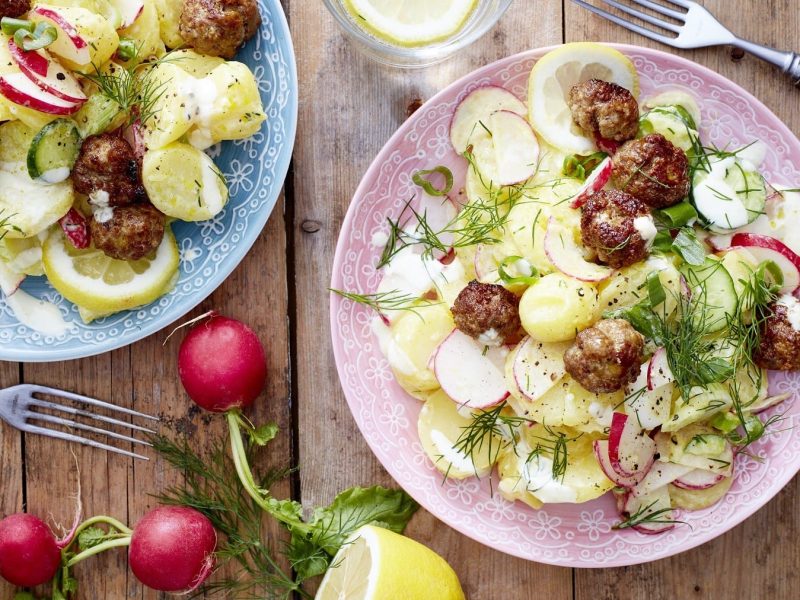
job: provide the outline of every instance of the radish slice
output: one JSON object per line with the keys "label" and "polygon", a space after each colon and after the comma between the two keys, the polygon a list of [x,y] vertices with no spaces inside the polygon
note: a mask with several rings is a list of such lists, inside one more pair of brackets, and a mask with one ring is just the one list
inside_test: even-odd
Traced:
{"label": "radish slice", "polygon": [[609,444],[608,440],[595,440],[593,443],[593,451],[600,467],[603,472],[615,485],[628,489],[635,487],[644,477],[647,474],[643,472],[633,476],[624,476],[617,472],[613,467],[609,457]]}
{"label": "radish slice", "polygon": [[652,391],[657,388],[665,386],[674,382],[675,378],[670,368],[667,355],[665,348],[661,347],[656,350],[648,364],[647,384],[648,390]]}
{"label": "radish slice", "polygon": [[672,483],[679,488],[690,490],[700,490],[709,488],[715,485],[724,479],[725,475],[717,473],[713,473],[702,469],[691,469],[686,473],[675,479]]}
{"label": "radish slice", "polygon": [[4,262],[0,260],[0,289],[6,297],[12,296],[20,287],[26,276],[23,274],[15,272],[8,268]]}
{"label": "radish slice", "polygon": [[792,397],[791,393],[785,393],[774,396],[771,396],[759,401],[758,400],[748,407],[748,410],[754,414],[758,414],[770,408],[779,404]]}
{"label": "radish slice", "polygon": [[56,61],[43,49],[27,52],[21,49],[11,38],[9,44],[10,53],[22,72],[40,88],[67,102],[82,103],[86,101],[87,97],[83,92],[77,79],[66,69]]}
{"label": "radish slice", "polygon": [[636,420],[644,429],[651,430],[664,424],[669,418],[671,412],[673,385],[667,384],[651,390],[647,389],[648,374],[650,363],[648,362],[642,365],[637,379],[625,388],[626,401],[625,399],[626,413],[635,416]]}
{"label": "radish slice", "polygon": [[513,367],[514,378],[521,394],[532,402],[538,400],[558,382],[566,373],[563,357],[564,353],[571,343],[543,343],[528,337],[521,345],[517,354]]}
{"label": "radish slice", "polygon": [[612,172],[612,161],[610,157],[606,157],[592,172],[586,180],[583,186],[571,202],[570,204],[571,208],[580,208],[589,198],[593,194],[603,189],[610,179]]}
{"label": "radish slice", "polygon": [[473,154],[478,170],[484,178],[499,186],[506,186],[524,182],[536,173],[539,155],[539,144],[532,128],[525,118],[511,111],[501,110],[492,114],[485,123],[487,129],[474,135]]}
{"label": "radish slice", "polygon": [[572,232],[553,217],[550,217],[547,228],[544,241],[544,249],[549,261],[560,271],[568,276],[581,281],[592,282],[602,281],[611,276],[614,270],[606,266],[585,261],[582,250],[574,240]]}
{"label": "radish slice", "polygon": [[745,233],[736,233],[731,240],[732,246],[742,246],[747,248],[759,262],[770,260],[776,263],[782,271],[784,278],[784,284],[779,293],[789,293],[797,289],[800,285],[800,256],[778,239],[764,235]]}
{"label": "radish slice", "polygon": [[80,34],[76,28],[60,11],[57,7],[51,7],[36,5],[28,17],[37,22],[43,20],[54,26],[58,32],[57,39],[49,46],[49,50],[56,55],[72,61],[80,65],[85,66],[91,64],[91,57],[89,44]]}
{"label": "radish slice", "polygon": [[[667,486],[663,486],[647,495],[641,496],[637,496],[631,493],[628,497],[623,511],[629,515],[639,514],[643,510],[645,515],[666,509],[671,509],[671,502]],[[646,534],[659,534],[674,528],[675,523],[671,522],[662,523],[654,522],[643,522],[633,527],[636,531]],[[672,511],[668,510],[658,515],[657,520],[664,521],[673,521]]]}
{"label": "radish slice", "polygon": [[632,494],[638,496],[646,496],[663,487],[675,481],[693,471],[692,467],[665,462],[657,460],[650,469],[644,479],[631,490]]}
{"label": "radish slice", "polygon": [[476,247],[474,262],[474,267],[477,280],[481,283],[497,284],[500,280],[498,265],[494,257],[493,250],[491,246],[485,244],[481,244]]}
{"label": "radish slice", "polygon": [[444,392],[461,406],[478,409],[487,408],[498,404],[507,398],[509,394],[506,385],[504,373],[504,364],[508,349],[487,347],[456,328],[436,349],[433,361],[435,375]]}
{"label": "radish slice", "polygon": [[457,153],[462,154],[467,148],[470,143],[470,139],[479,127],[481,122],[486,123],[491,115],[500,110],[510,111],[520,115],[525,115],[527,111],[526,105],[511,93],[501,87],[493,86],[485,86],[477,89],[467,95],[459,104],[454,112],[450,125],[450,137],[453,147]]}
{"label": "radish slice", "polygon": [[655,442],[648,436],[646,431],[640,426],[636,420],[623,413],[615,412],[613,416],[609,438],[609,457],[613,469],[621,475],[629,477],[649,470],[655,460],[656,448]]}
{"label": "radish slice", "polygon": [[144,10],[144,0],[111,0],[111,4],[118,10],[121,16],[121,23],[119,29],[123,29],[131,26],[138,18]]}
{"label": "radish slice", "polygon": [[0,94],[12,102],[41,112],[63,116],[73,114],[79,109],[80,105],[57,97],[41,88],[23,73],[17,72],[0,76]]}

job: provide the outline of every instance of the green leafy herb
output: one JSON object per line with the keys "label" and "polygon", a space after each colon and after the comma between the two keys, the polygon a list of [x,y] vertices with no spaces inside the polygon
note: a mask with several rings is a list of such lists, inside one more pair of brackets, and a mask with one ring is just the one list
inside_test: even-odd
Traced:
{"label": "green leafy herb", "polygon": [[331,288],[330,291],[342,297],[371,308],[380,313],[386,313],[394,311],[405,311],[412,312],[419,315],[418,309],[440,303],[437,301],[416,297],[398,290],[368,294],[360,294]]}
{"label": "green leafy herb", "polygon": [[550,457],[552,461],[551,475],[554,480],[559,480],[563,481],[568,465],[568,450],[567,443],[578,439],[583,435],[582,433],[572,438],[568,438],[566,434],[562,432],[556,432],[550,427],[544,424],[544,428],[549,437],[541,436],[530,436],[537,441],[536,446],[533,447],[526,460],[529,463],[533,460],[545,455]]}
{"label": "green leafy herb", "polygon": [[463,428],[453,447],[458,452],[463,456],[469,458],[482,452],[484,447],[487,446],[487,456],[493,464],[498,457],[501,450],[509,446],[515,437],[515,428],[528,421],[527,419],[506,414],[507,402],[502,403],[489,409],[476,411],[471,414],[473,420],[469,425]]}
{"label": "green leafy herb", "polygon": [[680,229],[677,235],[672,242],[672,249],[683,258],[684,261],[691,265],[702,265],[705,261],[707,253],[702,243],[699,241],[695,232],[692,228],[685,227]]}
{"label": "green leafy herb", "polygon": [[[507,257],[501,261],[498,267],[498,273],[501,280],[508,285],[533,285],[539,278],[538,270],[527,262],[523,257],[515,255]],[[527,267],[527,274],[510,275],[508,271],[512,266],[519,272],[521,261],[525,261],[523,267]]]}
{"label": "green leafy herb", "polygon": [[[437,197],[446,196],[452,189],[454,181],[453,174],[447,167],[441,165],[429,170],[422,170],[415,172],[412,176],[412,181],[417,185],[423,188],[428,195]],[[434,173],[437,173],[443,176],[445,180],[444,185],[440,188],[436,188],[433,183],[425,178]]]}
{"label": "green leafy herb", "polygon": [[[231,577],[207,583],[196,595],[214,591],[226,593],[232,597],[287,598],[296,593],[305,598],[311,597],[300,587],[303,581],[326,571],[339,548],[361,525],[374,524],[401,533],[419,506],[401,490],[390,490],[377,486],[370,488],[353,488],[339,494],[330,506],[316,509],[309,521],[304,520],[302,506],[295,501],[272,498],[266,491],[288,475],[290,469],[276,469],[257,479],[256,486],[264,493],[260,499],[253,498],[249,490],[243,489],[237,474],[238,467],[228,454],[224,440],[212,440],[207,446],[210,450],[202,455],[196,452],[185,442],[176,442],[162,436],[152,438],[155,450],[168,462],[185,473],[185,482],[169,489],[158,498],[161,503],[190,506],[205,514],[225,539],[219,544],[218,559],[238,567]],[[277,520],[289,531],[290,541],[287,546],[265,544],[262,529],[267,515]],[[279,552],[289,560],[296,574],[292,576],[279,566]],[[275,426],[254,428],[263,440],[277,430]],[[256,445],[245,448],[248,462]]]}
{"label": "green leafy herb", "polygon": [[688,524],[683,521],[675,520],[671,518],[671,513],[672,509],[670,507],[653,510],[654,506],[658,503],[654,501],[649,504],[641,507],[633,514],[619,523],[612,526],[613,529],[624,529],[633,527],[644,524]]}
{"label": "green leafy herb", "polygon": [[659,276],[659,272],[655,271],[648,274],[646,281],[648,293],[648,299],[650,306],[654,308],[662,304],[667,298],[665,290]]}
{"label": "green leafy herb", "polygon": [[4,215],[6,209],[0,207],[0,241],[2,241],[9,231],[14,231],[23,235],[23,231],[17,226],[11,223],[11,219],[15,216],[16,213],[11,213],[7,215]]}
{"label": "green leafy herb", "polygon": [[591,173],[608,155],[604,152],[596,152],[589,155],[569,155],[565,157],[562,168],[563,174],[568,177],[574,177],[584,182]]}

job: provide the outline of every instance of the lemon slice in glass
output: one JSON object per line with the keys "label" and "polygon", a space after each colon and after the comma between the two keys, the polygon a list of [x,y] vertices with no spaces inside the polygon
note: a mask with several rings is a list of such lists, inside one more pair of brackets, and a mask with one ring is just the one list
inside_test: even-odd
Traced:
{"label": "lemon slice in glass", "polygon": [[463,26],[477,5],[477,0],[345,0],[344,4],[357,24],[380,39],[395,45],[404,46],[420,46],[443,40],[457,33]]}
{"label": "lemon slice in glass", "polygon": [[357,530],[338,552],[324,578],[316,595],[315,600],[464,600],[465,596],[455,573],[445,560],[431,550],[415,541],[383,528],[368,525]]}
{"label": "lemon slice in glass", "polygon": [[589,42],[567,44],[548,53],[538,60],[531,72],[529,83],[529,119],[536,132],[550,144],[568,154],[589,154],[597,150],[594,143],[574,122],[567,100],[570,89],[575,85],[593,78],[615,83],[631,91],[634,97],[638,97],[639,89],[638,74],[632,62],[620,52],[608,46]]}
{"label": "lemon slice in glass", "polygon": [[53,231],[43,245],[43,263],[45,272],[52,286],[68,300],[83,308],[87,315],[105,315],[134,308],[152,302],[168,291],[175,279],[179,266],[179,251],[173,235],[168,227],[163,239],[156,251],[138,261],[124,261],[111,258],[93,247],[82,250],[74,248],[59,229]]}

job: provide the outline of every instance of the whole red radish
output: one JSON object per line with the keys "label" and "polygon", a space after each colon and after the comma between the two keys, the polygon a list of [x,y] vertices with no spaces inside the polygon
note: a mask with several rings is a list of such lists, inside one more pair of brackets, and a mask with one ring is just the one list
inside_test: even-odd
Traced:
{"label": "whole red radish", "polygon": [[11,515],[0,521],[0,575],[13,585],[21,587],[31,587],[45,583],[53,579],[61,563],[61,555],[55,536],[47,525],[36,516],[23,513]]}
{"label": "whole red radish", "polygon": [[180,379],[186,391],[195,403],[208,411],[223,412],[232,409],[241,409],[250,406],[262,391],[266,383],[267,367],[263,346],[254,331],[240,321],[211,313],[209,317],[191,330],[181,344],[178,361]]}
{"label": "whole red radish", "polygon": [[162,506],[149,511],[134,528],[129,549],[129,564],[135,576],[146,586],[159,591],[178,592],[196,589],[210,575],[214,565],[214,552],[217,540],[216,532],[208,518],[194,509],[178,506]]}

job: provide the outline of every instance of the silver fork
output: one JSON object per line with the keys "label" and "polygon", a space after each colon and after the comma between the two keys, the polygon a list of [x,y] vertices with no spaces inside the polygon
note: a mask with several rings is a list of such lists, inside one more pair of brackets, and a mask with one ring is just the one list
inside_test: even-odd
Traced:
{"label": "silver fork", "polygon": [[606,4],[663,30],[677,34],[675,37],[637,24],[583,0],[572,0],[577,4],[606,19],[651,39],[677,48],[688,49],[719,45],[732,45],[780,68],[784,74],[788,74],[795,85],[800,86],[800,54],[781,51],[739,38],[719,22],[707,9],[692,0],[663,0],[677,8],[671,8],[650,0],[630,0],[631,3],[648,8],[659,14],[676,20],[681,24],[676,24],[656,17],[616,0],[601,0]]}
{"label": "silver fork", "polygon": [[155,433],[153,430],[121,420],[94,413],[89,410],[63,405],[36,397],[35,393],[73,401],[89,407],[103,408],[134,417],[157,421],[158,418],[92,398],[44,386],[28,384],[23,384],[0,390],[0,418],[19,430],[73,442],[144,460],[150,460],[145,456],[90,439],[32,423],[38,421],[45,423],[106,436],[118,440],[151,447],[149,442],[63,417],[31,410],[31,408],[45,409],[75,417],[81,417],[143,433]]}

